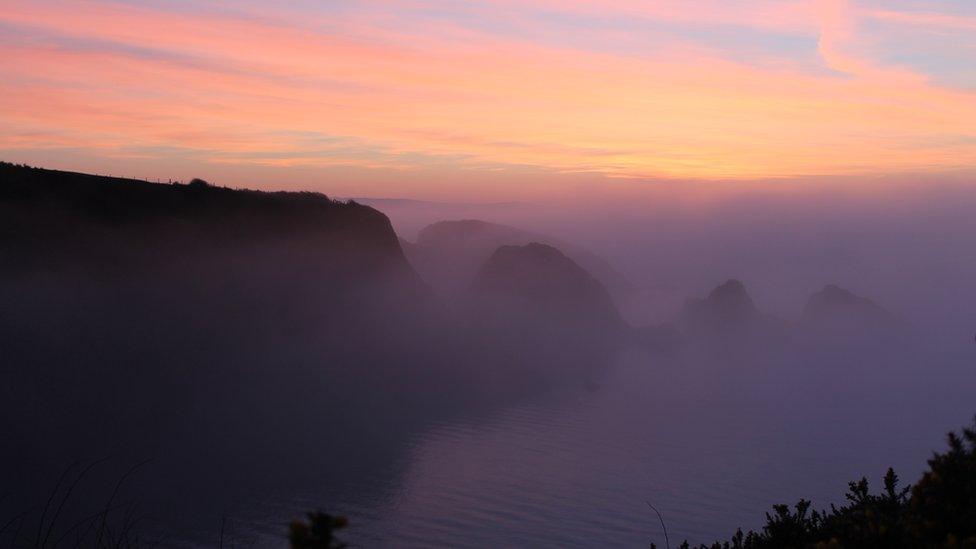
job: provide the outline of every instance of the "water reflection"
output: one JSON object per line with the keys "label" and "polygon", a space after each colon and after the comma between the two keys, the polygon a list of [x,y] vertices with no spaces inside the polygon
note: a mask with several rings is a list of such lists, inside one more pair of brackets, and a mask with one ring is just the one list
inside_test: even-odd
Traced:
{"label": "water reflection", "polygon": [[834,402],[832,410],[803,408],[810,398],[805,387],[796,386],[773,397],[759,387],[749,393],[728,393],[722,387],[687,384],[694,378],[677,363],[648,368],[647,357],[631,355],[609,373],[597,390],[542,396],[480,418],[466,417],[432,426],[412,442],[401,467],[398,487],[371,499],[342,498],[354,525],[346,537],[360,545],[483,547],[487,546],[560,547],[605,545],[641,546],[653,541],[664,543],[660,527],[644,501],[651,501],[665,516],[672,540],[711,541],[731,534],[737,526],[758,528],[764,511],[775,503],[811,497],[819,507],[841,499],[847,482],[862,475],[879,476],[892,465],[910,479],[917,475],[942,433],[931,429],[954,413],[966,417],[964,397],[916,408],[904,391]]}

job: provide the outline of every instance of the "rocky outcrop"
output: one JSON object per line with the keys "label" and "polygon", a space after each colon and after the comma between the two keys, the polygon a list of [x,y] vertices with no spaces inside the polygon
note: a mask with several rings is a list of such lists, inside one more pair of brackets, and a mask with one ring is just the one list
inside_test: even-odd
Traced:
{"label": "rocky outcrop", "polygon": [[766,344],[783,338],[786,334],[786,323],[760,311],[755,305],[743,283],[734,279],[730,279],[712,290],[705,299],[689,299],[676,324],[689,345],[718,341],[725,343],[740,343],[744,345]]}
{"label": "rocky outcrop", "polygon": [[587,250],[548,236],[509,226],[472,219],[473,220],[441,221],[428,226],[420,231],[416,244],[408,251],[408,257],[424,278],[436,289],[447,295],[453,295],[467,288],[482,265],[502,246],[522,246],[534,242],[548,245],[558,249],[598,280],[614,298],[618,300],[634,291],[633,285],[603,258]]}

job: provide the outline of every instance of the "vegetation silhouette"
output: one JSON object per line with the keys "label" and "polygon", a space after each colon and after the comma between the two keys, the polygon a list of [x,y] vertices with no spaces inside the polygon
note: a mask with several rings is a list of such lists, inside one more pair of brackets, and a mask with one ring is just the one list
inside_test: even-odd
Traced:
{"label": "vegetation silhouette", "polygon": [[[976,548],[976,418],[972,428],[963,428],[961,434],[948,433],[949,451],[935,454],[928,462],[929,468],[915,486],[900,487],[898,475],[890,467],[883,478],[883,490],[872,495],[867,478],[849,482],[846,504],[840,507],[832,504],[829,511],[811,510],[811,501],[802,499],[793,506],[779,504],[766,514],[766,523],[759,532],[737,530],[730,540],[694,546],[685,541],[680,545],[681,549],[811,549],[842,548],[861,549],[942,548]],[[308,514],[308,522],[296,521],[291,524],[291,549],[327,549],[347,547],[334,538],[334,531],[348,526],[347,519],[319,512]],[[665,537],[667,530],[660,513],[648,502],[661,521]],[[650,543],[651,549],[657,549],[656,543]]]}
{"label": "vegetation silhouette", "polygon": [[[976,548],[976,419],[972,427],[963,429],[961,434],[948,433],[949,450],[944,453],[936,453],[928,462],[929,468],[915,486],[900,488],[898,477],[890,467],[883,479],[883,490],[877,494],[870,494],[868,479],[864,478],[849,483],[846,505],[822,511],[811,510],[811,501],[802,499],[792,507],[785,504],[775,505],[771,513],[766,513],[766,523],[760,532],[750,531],[744,535],[740,528],[729,541],[698,545],[698,549],[834,548]],[[687,549],[693,547],[686,540],[680,547]]]}
{"label": "vegetation silhouette", "polygon": [[348,525],[348,520],[342,516],[334,516],[321,512],[307,514],[308,522],[297,520],[292,522],[290,526],[290,546],[294,549],[341,549],[349,546],[335,538],[335,531],[344,528]]}
{"label": "vegetation silhouette", "polygon": [[[153,460],[145,460],[131,466],[112,483],[110,491],[99,490],[89,479],[94,471],[107,462],[110,458],[102,458],[84,465],[76,461],[65,468],[44,500],[43,505],[28,508],[0,522],[0,541],[9,541],[9,547],[43,548],[69,545],[73,547],[89,547],[98,549],[151,547],[158,546],[162,541],[142,533],[140,525],[147,518],[139,510],[137,503],[128,497],[123,497],[124,487],[138,471]],[[79,495],[90,496],[82,500],[102,497],[104,502],[93,508],[68,510],[77,501]]]}
{"label": "vegetation silhouette", "polygon": [[[856,548],[976,548],[976,422],[974,418],[973,426],[948,434],[948,451],[934,454],[928,461],[929,468],[915,486],[900,487],[898,475],[890,468],[886,471],[881,492],[872,495],[867,478],[849,482],[846,505],[822,511],[811,510],[811,501],[802,499],[793,506],[779,504],[766,514],[766,523],[759,532],[738,530],[729,540],[694,546],[685,541],[679,546],[683,549]],[[66,469],[47,499],[35,535],[22,535],[26,513],[13,517],[0,526],[0,537],[9,537],[12,547],[37,547],[56,546],[70,537],[79,546],[106,547],[138,547],[146,545],[146,540],[138,535],[131,507],[125,511],[117,528],[112,529],[106,517],[118,507],[113,503],[122,483],[145,462],[137,464],[120,478],[104,508],[60,533],[55,532],[57,517],[74,490],[90,470],[105,460],[100,460],[84,468],[67,482],[77,463]],[[348,518],[320,512],[307,513],[307,520],[295,520],[289,526],[289,541],[291,549],[341,549],[349,546],[336,537],[337,532],[349,526]]]}

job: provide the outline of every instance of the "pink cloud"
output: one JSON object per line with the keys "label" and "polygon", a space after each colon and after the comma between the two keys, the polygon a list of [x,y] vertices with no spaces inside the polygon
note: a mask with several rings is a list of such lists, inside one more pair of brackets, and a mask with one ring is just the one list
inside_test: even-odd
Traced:
{"label": "pink cloud", "polygon": [[[698,24],[729,24],[820,34],[820,53],[828,66],[843,74],[819,74],[790,63],[762,67],[735,62],[681,42],[641,54],[609,53],[497,35],[454,22],[428,23],[396,31],[375,25],[368,13],[348,20],[341,33],[287,11],[265,21],[256,16],[171,11],[111,3],[68,1],[0,4],[0,21],[39,39],[0,45],[5,120],[0,127],[0,147],[12,150],[73,146],[112,155],[131,150],[194,150],[198,160],[216,164],[355,165],[376,169],[482,169],[527,166],[552,173],[594,173],[614,177],[742,178],[945,169],[976,166],[976,143],[955,136],[972,136],[976,121],[974,94],[937,87],[922,75],[874,62],[870,41],[860,34],[859,21],[876,15],[839,0],[752,3],[704,2],[697,11],[679,2],[623,2],[612,5],[614,12]],[[534,7],[587,14],[599,12],[601,3],[585,0],[566,2],[533,0]],[[521,4],[506,0],[498,5],[516,11]],[[331,136],[343,145],[324,143]]]}

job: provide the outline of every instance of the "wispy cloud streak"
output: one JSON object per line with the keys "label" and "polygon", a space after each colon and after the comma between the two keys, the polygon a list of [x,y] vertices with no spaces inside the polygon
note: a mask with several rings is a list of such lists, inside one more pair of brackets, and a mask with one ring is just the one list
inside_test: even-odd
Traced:
{"label": "wispy cloud streak", "polygon": [[629,178],[753,178],[976,169],[976,93],[941,81],[938,58],[929,67],[891,63],[882,48],[901,27],[973,28],[973,19],[953,14],[904,12],[840,0],[718,2],[624,2],[513,0],[298,3],[277,10],[248,2],[226,2],[222,11],[185,4],[58,0],[33,2],[0,2],[0,61],[3,120],[0,124],[0,151],[36,151],[68,147],[107,157],[139,152],[165,160],[173,150],[196,152],[179,162],[318,166],[345,165],[393,170],[527,167],[553,173],[577,172]]}

